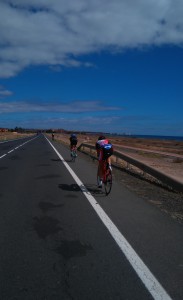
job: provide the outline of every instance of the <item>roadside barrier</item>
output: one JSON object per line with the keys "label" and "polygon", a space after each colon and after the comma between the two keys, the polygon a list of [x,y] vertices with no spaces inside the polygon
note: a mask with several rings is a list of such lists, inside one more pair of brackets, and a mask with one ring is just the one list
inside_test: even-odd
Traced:
{"label": "roadside barrier", "polygon": [[[120,167],[119,160],[121,160],[125,161],[127,165],[126,165],[128,169],[130,169],[130,165],[134,166],[142,171],[143,175],[146,173],[152,176],[160,181],[164,184],[176,191],[181,192],[183,192],[183,183],[182,183],[174,178],[159,171],[131,157],[118,151],[114,151],[113,155],[114,159],[114,161],[113,166],[117,166]],[[95,146],[86,143],[82,143],[78,148],[78,150],[85,153],[90,155],[92,158],[97,159],[95,152]]]}

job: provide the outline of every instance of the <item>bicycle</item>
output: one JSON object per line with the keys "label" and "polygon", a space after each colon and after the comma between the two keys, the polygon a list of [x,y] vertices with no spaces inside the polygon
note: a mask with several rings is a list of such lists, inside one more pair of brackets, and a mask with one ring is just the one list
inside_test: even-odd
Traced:
{"label": "bicycle", "polygon": [[71,161],[75,162],[75,160],[77,156],[77,150],[76,146],[73,145],[73,146],[71,150]]}
{"label": "bicycle", "polygon": [[[108,159],[104,160],[103,169],[103,175],[102,182],[104,185],[105,192],[106,196],[111,192],[112,186],[112,172],[110,168],[109,169],[109,164],[107,160]],[[97,184],[99,185],[101,180],[98,174],[99,174],[99,168],[98,166],[97,177]]]}

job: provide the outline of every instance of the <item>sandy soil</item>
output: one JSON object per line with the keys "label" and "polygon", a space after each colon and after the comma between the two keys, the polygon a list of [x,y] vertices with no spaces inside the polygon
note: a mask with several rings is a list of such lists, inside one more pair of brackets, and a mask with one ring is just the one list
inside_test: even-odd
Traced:
{"label": "sandy soil", "polygon": [[16,139],[25,137],[33,135],[34,134],[29,133],[31,134],[24,133],[10,132],[0,132],[0,142],[3,141]]}
{"label": "sandy soil", "polygon": [[176,141],[158,140],[154,140],[135,138],[122,138],[120,139],[113,139],[113,144],[114,142],[116,148],[120,150],[120,149],[127,154],[148,165],[168,175],[175,178],[183,183],[183,142]]}

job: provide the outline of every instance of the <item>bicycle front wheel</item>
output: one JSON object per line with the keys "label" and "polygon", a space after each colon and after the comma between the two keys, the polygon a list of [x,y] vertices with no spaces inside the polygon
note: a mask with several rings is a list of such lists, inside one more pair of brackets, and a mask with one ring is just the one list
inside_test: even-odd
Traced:
{"label": "bicycle front wheel", "polygon": [[104,184],[105,191],[106,195],[109,195],[110,191],[111,193],[112,185],[112,173],[110,169],[107,171],[106,178],[106,180]]}

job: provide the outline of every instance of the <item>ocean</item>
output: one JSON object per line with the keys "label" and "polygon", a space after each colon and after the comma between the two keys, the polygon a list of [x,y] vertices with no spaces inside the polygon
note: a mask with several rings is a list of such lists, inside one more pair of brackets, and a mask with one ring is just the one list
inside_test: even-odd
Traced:
{"label": "ocean", "polygon": [[176,141],[183,141],[183,136],[169,136],[153,135],[141,135],[125,134],[112,133],[106,132],[85,132],[85,134],[92,135],[98,135],[98,136],[102,135],[107,136],[111,136],[115,137],[115,136],[131,138],[136,138],[153,139],[165,140]]}

